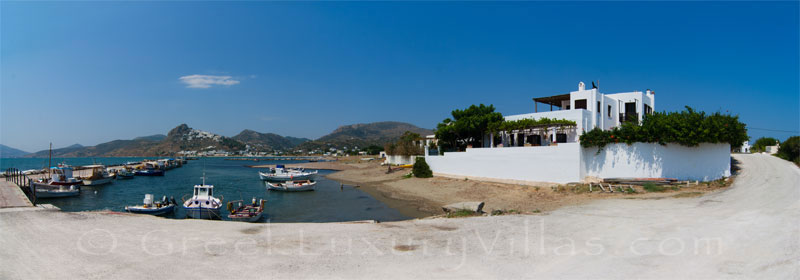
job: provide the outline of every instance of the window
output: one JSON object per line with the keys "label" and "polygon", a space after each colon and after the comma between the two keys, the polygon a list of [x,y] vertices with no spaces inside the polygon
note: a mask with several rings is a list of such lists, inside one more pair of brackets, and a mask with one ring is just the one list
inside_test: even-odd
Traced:
{"label": "window", "polygon": [[649,105],[645,104],[644,105],[644,113],[647,114],[652,114],[652,109]]}
{"label": "window", "polygon": [[575,100],[574,108],[577,109],[587,109],[587,100],[585,99],[578,99],[580,100]]}
{"label": "window", "polygon": [[601,109],[601,104],[598,100],[597,104],[597,108],[596,110],[597,114],[600,114],[602,112]]}
{"label": "window", "polygon": [[611,105],[608,105],[607,110],[608,119],[609,118],[613,117],[612,116],[612,109]]}
{"label": "window", "polygon": [[560,133],[556,134],[556,142],[559,143],[566,143],[567,141],[567,135],[563,133]]}

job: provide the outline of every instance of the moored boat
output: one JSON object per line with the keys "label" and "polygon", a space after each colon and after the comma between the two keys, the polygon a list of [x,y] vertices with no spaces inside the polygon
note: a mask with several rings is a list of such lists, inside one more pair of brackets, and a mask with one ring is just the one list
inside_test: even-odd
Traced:
{"label": "moored boat", "polygon": [[137,170],[133,173],[137,176],[164,176],[164,170],[156,169],[143,169],[141,170]]}
{"label": "moored boat", "polygon": [[50,168],[49,179],[41,179],[38,181],[32,183],[36,198],[55,198],[77,196],[80,194],[80,187],[83,183],[83,181],[75,178],[73,178],[73,171],[71,167],[65,164],[60,164],[59,166]]}
{"label": "moored boat", "polygon": [[312,172],[301,169],[291,169],[287,168],[283,165],[278,165],[274,168],[270,168],[267,172],[259,172],[259,176],[261,180],[268,181],[281,181],[304,180],[309,180],[313,178],[318,172],[316,170]]}
{"label": "moored boat", "polygon": [[233,221],[254,222],[258,221],[262,216],[264,209],[265,200],[261,199],[257,201],[254,197],[251,204],[243,204],[243,200],[228,202],[227,206],[229,213],[228,218]]}
{"label": "moored boat", "polygon": [[92,169],[92,174],[88,177],[81,178],[83,182],[83,185],[88,186],[97,186],[111,183],[113,181],[114,177],[110,175],[107,171],[105,166],[101,165],[89,165],[91,166],[84,166]]}
{"label": "moored boat", "polygon": [[176,204],[173,198],[168,199],[165,195],[161,201],[153,201],[153,194],[145,194],[145,198],[142,205],[128,206],[125,207],[126,211],[133,213],[139,214],[160,215],[168,214],[173,212]]}
{"label": "moored boat", "polygon": [[304,180],[302,181],[297,181],[275,182],[276,183],[270,182],[266,182],[268,190],[283,191],[290,191],[294,192],[299,191],[313,191],[315,186],[317,182],[310,180]]}
{"label": "moored boat", "polygon": [[118,179],[130,179],[134,177],[134,173],[127,169],[127,168],[124,168],[120,169],[115,172],[117,180]]}

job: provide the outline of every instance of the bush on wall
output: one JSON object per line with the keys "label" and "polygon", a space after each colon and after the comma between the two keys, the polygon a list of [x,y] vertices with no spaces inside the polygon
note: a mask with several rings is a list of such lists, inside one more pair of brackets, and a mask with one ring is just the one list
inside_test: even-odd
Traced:
{"label": "bush on wall", "polygon": [[740,147],[748,138],[745,125],[739,121],[738,117],[727,114],[715,113],[707,116],[704,112],[696,112],[690,107],[686,106],[686,110],[679,112],[656,112],[645,116],[641,124],[630,122],[624,124],[611,130],[604,130],[596,128],[579,136],[582,147],[597,147],[601,149],[610,143],[621,143],[632,144],[636,142],[655,143],[663,145],[673,143],[690,147],[697,146],[701,143],[728,143],[732,147]]}

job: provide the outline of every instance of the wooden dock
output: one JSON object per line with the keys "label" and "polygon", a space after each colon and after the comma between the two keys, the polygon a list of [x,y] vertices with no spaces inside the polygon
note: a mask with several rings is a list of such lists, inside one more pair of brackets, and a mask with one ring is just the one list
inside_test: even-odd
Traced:
{"label": "wooden dock", "polygon": [[15,183],[7,181],[0,180],[0,208],[23,207],[33,207],[33,205],[22,190]]}

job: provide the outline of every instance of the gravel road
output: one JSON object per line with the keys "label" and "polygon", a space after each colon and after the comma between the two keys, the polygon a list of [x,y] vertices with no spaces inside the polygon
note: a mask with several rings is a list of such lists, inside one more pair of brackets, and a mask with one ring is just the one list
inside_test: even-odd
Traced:
{"label": "gravel road", "polygon": [[542,215],[518,215],[453,219],[429,219],[383,223],[253,224],[215,221],[173,220],[104,212],[76,213],[43,210],[35,211],[4,210],[0,215],[0,279],[47,278],[51,279],[240,278],[473,278],[583,278],[710,279],[727,278],[796,279],[800,272],[800,169],[788,162],[768,155],[735,155],[742,169],[734,184],[727,190],[693,198],[637,199],[605,199],[582,205],[562,208]]}

